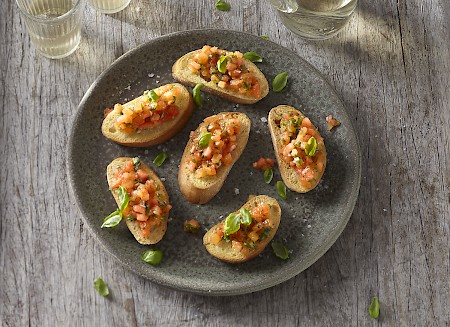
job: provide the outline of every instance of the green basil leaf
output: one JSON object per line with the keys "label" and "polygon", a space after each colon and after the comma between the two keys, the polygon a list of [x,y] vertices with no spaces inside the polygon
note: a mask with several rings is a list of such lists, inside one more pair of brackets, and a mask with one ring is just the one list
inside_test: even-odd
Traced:
{"label": "green basil leaf", "polygon": [[119,210],[121,209],[118,209],[105,218],[101,227],[102,228],[106,227],[107,228],[114,227],[118,225],[122,219],[122,212]]}
{"label": "green basil leaf", "polygon": [[224,73],[226,72],[227,58],[227,56],[221,56],[217,63],[217,69],[220,71],[218,72]]}
{"label": "green basil leaf", "polygon": [[369,308],[369,312],[371,317],[375,319],[378,319],[380,310],[380,304],[378,299],[377,296],[375,296],[372,301]]}
{"label": "green basil leaf", "polygon": [[261,35],[258,37],[265,39],[269,39],[269,36],[265,35]]}
{"label": "green basil leaf", "polygon": [[193,89],[193,97],[194,103],[195,103],[197,107],[201,108],[203,104],[203,103],[200,91],[202,90],[200,89],[204,86],[202,83],[198,83]]}
{"label": "green basil leaf", "polygon": [[100,277],[98,277],[98,278],[94,280],[94,287],[100,295],[101,295],[105,297],[109,295],[109,291],[108,287]]}
{"label": "green basil leaf", "polygon": [[157,155],[153,162],[156,166],[160,167],[168,157],[168,154],[166,152],[162,152]]}
{"label": "green basil leaf", "polygon": [[225,1],[223,0],[218,0],[215,4],[215,6],[218,10],[223,11],[229,11],[231,7],[231,5]]}
{"label": "green basil leaf", "polygon": [[133,160],[134,169],[135,171],[139,169],[140,167],[140,158],[138,157],[134,157]]}
{"label": "green basil leaf", "polygon": [[269,168],[265,170],[263,174],[264,180],[264,181],[266,184],[270,184],[271,180],[272,182],[273,176],[273,172],[272,168]]}
{"label": "green basil leaf", "polygon": [[305,147],[305,153],[309,156],[314,156],[317,148],[317,142],[315,138],[313,137],[311,137],[308,141]]}
{"label": "green basil leaf", "polygon": [[146,95],[150,101],[156,101],[160,98],[159,97],[154,90],[148,90],[144,92],[144,95]]}
{"label": "green basil leaf", "polygon": [[161,263],[163,256],[163,254],[161,250],[149,249],[151,250],[146,251],[141,254],[141,258],[143,261],[152,265],[157,265]]}
{"label": "green basil leaf", "polygon": [[248,52],[243,55],[244,57],[252,62],[256,62],[260,63],[264,60],[263,59],[261,56],[254,52]]}
{"label": "green basil leaf", "polygon": [[202,148],[203,148],[207,147],[211,139],[212,135],[210,132],[203,132],[198,141],[198,146]]}
{"label": "green basil leaf", "polygon": [[127,192],[126,189],[122,186],[120,186],[117,190],[120,206],[119,207],[119,211],[123,211],[128,205],[129,201],[129,197]]}
{"label": "green basil leaf", "polygon": [[288,78],[288,74],[287,72],[283,72],[283,73],[278,74],[274,79],[272,83],[272,88],[274,92],[278,92],[282,91],[285,87],[287,83]]}
{"label": "green basil leaf", "polygon": [[224,223],[224,232],[225,236],[231,235],[232,234],[236,232],[240,229],[240,226],[241,218],[239,214],[231,213],[226,219]]}
{"label": "green basil leaf", "polygon": [[240,211],[240,223],[241,223],[246,226],[249,226],[252,222],[252,218],[250,213],[247,209],[243,208],[241,208]]}
{"label": "green basil leaf", "polygon": [[289,251],[282,243],[274,242],[274,240],[271,244],[274,254],[279,258],[285,260],[289,258]]}
{"label": "green basil leaf", "polygon": [[277,192],[280,197],[284,200],[286,200],[287,196],[286,191],[286,185],[282,182],[284,181],[277,181],[276,186]]}

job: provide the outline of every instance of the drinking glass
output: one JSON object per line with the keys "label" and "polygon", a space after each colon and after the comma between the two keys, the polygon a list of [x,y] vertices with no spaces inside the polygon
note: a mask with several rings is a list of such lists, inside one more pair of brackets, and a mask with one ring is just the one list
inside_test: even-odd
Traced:
{"label": "drinking glass", "polygon": [[68,56],[76,50],[79,44],[81,37],[81,24],[84,5],[84,0],[15,0],[18,6],[31,40],[36,49],[44,56],[53,59],[58,59]]}
{"label": "drinking glass", "polygon": [[298,35],[307,39],[326,39],[333,36],[343,29],[350,19],[356,7],[358,0],[270,0],[271,4],[276,8],[283,24],[293,32]]}
{"label": "drinking glass", "polygon": [[89,0],[90,5],[99,12],[107,14],[112,14],[120,11],[127,7],[131,0]]}

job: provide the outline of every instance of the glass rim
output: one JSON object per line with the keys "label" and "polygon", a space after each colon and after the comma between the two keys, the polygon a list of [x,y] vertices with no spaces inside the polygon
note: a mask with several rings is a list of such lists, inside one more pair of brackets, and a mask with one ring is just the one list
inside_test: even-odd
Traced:
{"label": "glass rim", "polygon": [[42,18],[35,16],[31,15],[28,11],[23,8],[19,2],[21,0],[15,0],[17,6],[22,14],[31,20],[41,23],[52,23],[60,21],[73,14],[85,1],[86,0],[76,0],[76,1],[70,10],[65,13],[64,14],[57,17],[51,18]]}

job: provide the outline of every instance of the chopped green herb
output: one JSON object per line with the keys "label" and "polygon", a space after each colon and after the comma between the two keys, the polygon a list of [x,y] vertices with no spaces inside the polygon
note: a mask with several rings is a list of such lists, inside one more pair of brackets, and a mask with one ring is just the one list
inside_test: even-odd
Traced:
{"label": "chopped green herb", "polygon": [[281,181],[277,181],[276,186],[277,192],[280,197],[284,200],[286,200],[287,196],[286,191],[286,185]]}
{"label": "chopped green herb", "polygon": [[203,101],[201,95],[201,89],[204,85],[202,83],[198,83],[193,89],[193,99],[195,103],[198,108],[201,108],[203,104]]}
{"label": "chopped green herb", "polygon": [[288,74],[287,72],[283,72],[283,73],[278,74],[274,79],[272,83],[272,88],[274,92],[278,92],[282,91],[285,87],[287,83],[288,78]]}
{"label": "chopped green herb", "polygon": [[220,10],[221,11],[229,11],[231,9],[231,5],[225,1],[223,0],[217,0],[215,4],[216,9]]}
{"label": "chopped green herb", "polygon": [[140,165],[141,161],[140,163],[140,158],[138,157],[134,157],[133,160],[134,169],[135,171],[139,169]]}
{"label": "chopped green herb", "polygon": [[265,35],[261,35],[258,37],[265,39],[269,39],[269,36]]}
{"label": "chopped green herb", "polygon": [[231,213],[226,219],[224,223],[224,232],[225,236],[231,235],[232,234],[236,232],[240,229],[240,226],[241,218],[239,214]]}
{"label": "chopped green herb", "polygon": [[162,251],[153,249],[151,249],[142,253],[141,258],[143,261],[152,265],[157,265],[161,263],[163,256],[163,255]]}
{"label": "chopped green herb", "polygon": [[148,97],[149,101],[155,101],[159,99],[159,97],[154,90],[149,90],[148,92],[148,90],[144,92],[144,96],[145,95]]}
{"label": "chopped green herb", "polygon": [[260,63],[264,60],[263,59],[261,56],[254,52],[248,52],[244,54],[244,57],[252,62],[256,62]]}
{"label": "chopped green herb", "polygon": [[380,304],[377,296],[375,296],[372,301],[369,308],[369,312],[371,317],[375,319],[378,319],[380,310]]}
{"label": "chopped green herb", "polygon": [[104,218],[102,226],[101,224],[101,228],[107,227],[105,228],[113,227],[117,226],[120,222],[122,219],[122,212],[119,210],[121,209],[118,209],[115,211],[105,218]]}
{"label": "chopped green herb", "polygon": [[220,71],[218,72],[224,73],[226,72],[227,58],[227,56],[221,56],[217,63],[217,69]]}
{"label": "chopped green herb", "polygon": [[273,176],[273,172],[272,168],[269,168],[265,170],[263,174],[264,180],[264,181],[266,184],[270,184],[271,180],[272,182]]}
{"label": "chopped green herb", "polygon": [[108,287],[100,277],[98,277],[98,278],[94,280],[94,287],[100,295],[104,296],[105,297],[109,295],[109,291]]}
{"label": "chopped green herb", "polygon": [[118,196],[119,202],[120,203],[119,210],[122,211],[127,207],[129,202],[129,198],[127,190],[122,186],[120,186],[116,191]]}
{"label": "chopped green herb", "polygon": [[305,147],[305,153],[309,156],[314,156],[315,153],[317,148],[317,142],[315,138],[313,137],[311,137],[308,141]]}
{"label": "chopped green herb", "polygon": [[153,162],[156,166],[160,167],[168,157],[168,154],[166,152],[162,152],[157,155]]}
{"label": "chopped green herb", "polygon": [[198,141],[198,145],[200,148],[204,148],[208,146],[209,143],[212,136],[213,135],[209,132],[203,132]]}
{"label": "chopped green herb", "polygon": [[240,221],[243,225],[248,226],[251,224],[252,220],[251,214],[250,213],[247,209],[243,208],[241,208],[240,211],[240,217],[241,215]]}
{"label": "chopped green herb", "polygon": [[260,236],[260,240],[262,240],[268,237],[272,229],[273,228],[267,227],[266,227],[263,232],[262,232]]}
{"label": "chopped green herb", "polygon": [[274,254],[279,258],[284,260],[288,259],[289,255],[289,251],[282,243],[274,242],[274,240],[271,244]]}

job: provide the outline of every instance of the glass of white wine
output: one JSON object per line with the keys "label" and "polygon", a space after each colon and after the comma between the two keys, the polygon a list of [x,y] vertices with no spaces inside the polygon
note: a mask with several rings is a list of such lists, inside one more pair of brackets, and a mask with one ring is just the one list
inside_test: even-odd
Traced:
{"label": "glass of white wine", "polygon": [[111,14],[116,13],[122,10],[127,7],[131,0],[89,0],[90,5],[99,12],[107,14]]}
{"label": "glass of white wine", "polygon": [[32,42],[36,49],[44,56],[53,59],[63,58],[73,53],[77,48],[80,42],[81,36],[81,25],[85,0],[15,0],[19,8]]}
{"label": "glass of white wine", "polygon": [[317,40],[330,38],[342,30],[349,21],[353,14],[357,4],[358,0],[270,0],[271,4],[277,9],[280,18],[284,25],[296,34],[304,38]]}

